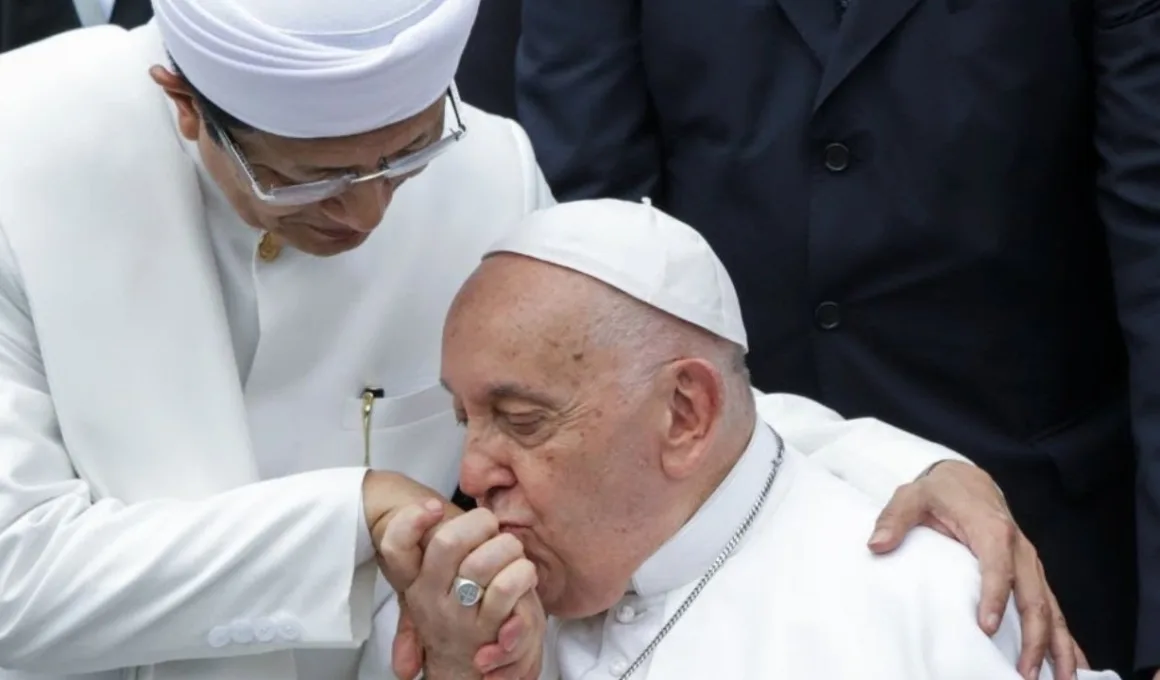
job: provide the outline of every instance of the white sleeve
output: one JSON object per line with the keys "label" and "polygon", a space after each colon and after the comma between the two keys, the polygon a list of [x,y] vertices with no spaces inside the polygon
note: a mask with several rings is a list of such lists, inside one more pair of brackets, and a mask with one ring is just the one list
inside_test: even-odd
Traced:
{"label": "white sleeve", "polygon": [[880,504],[885,504],[898,487],[912,481],[933,464],[941,460],[970,461],[948,449],[872,418],[846,420],[837,413],[819,403],[800,396],[782,393],[766,394],[754,390],[759,417],[776,430],[789,446],[819,462],[831,473],[843,479]]}
{"label": "white sleeve", "polygon": [[392,668],[392,659],[393,643],[397,627],[399,614],[398,599],[384,582],[379,588],[385,587],[389,594],[375,613],[370,637],[364,647],[359,667],[358,680],[397,680]]}
{"label": "white sleeve", "polygon": [[[927,640],[930,646],[926,655],[929,677],[950,680],[1022,680],[1016,668],[1022,645],[1019,614],[1013,600],[1009,600],[998,631],[989,638],[978,625],[976,615],[978,595],[974,597],[962,597],[954,610],[945,611],[941,616],[936,613],[928,624]],[[1121,680],[1120,676],[1112,671],[1078,670],[1075,680]],[[1049,659],[1040,668],[1039,680],[1056,680]],[[927,601],[937,601],[946,596],[937,594],[948,592],[947,584],[934,584],[931,589],[935,594]],[[959,588],[958,593],[979,593],[980,582],[973,573],[969,588]]]}
{"label": "white sleeve", "polygon": [[[895,554],[875,561],[888,588],[879,588],[879,593],[895,587],[899,598],[895,615],[926,672],[920,676],[942,680],[1022,680],[1016,666],[1022,647],[1020,616],[1013,598],[1009,598],[998,631],[989,637],[978,624],[978,608],[981,597],[981,576],[976,558],[964,547],[930,529],[919,529],[912,533]],[[1119,675],[1110,671],[1079,671],[1078,680],[1119,680]],[[1040,669],[1039,680],[1054,680],[1054,673],[1048,661]],[[906,612],[915,612],[916,621],[906,622]]]}
{"label": "white sleeve", "polygon": [[537,161],[529,138],[523,128],[514,121],[509,121],[522,163],[527,200],[526,212],[531,212],[553,206],[557,203]]}
{"label": "white sleeve", "polygon": [[356,564],[357,531],[366,531],[361,492],[364,469],[320,471],[246,486],[199,501],[159,500],[128,505],[111,498],[92,502],[89,486],[76,474],[62,442],[28,307],[10,252],[0,242],[0,668],[49,674],[85,673],[178,660],[250,655],[288,648],[357,646],[369,633],[375,563]]}

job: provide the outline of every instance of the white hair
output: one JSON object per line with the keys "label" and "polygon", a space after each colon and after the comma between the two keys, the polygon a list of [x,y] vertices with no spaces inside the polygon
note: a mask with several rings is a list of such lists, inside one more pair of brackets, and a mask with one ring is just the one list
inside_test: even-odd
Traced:
{"label": "white hair", "polygon": [[665,362],[679,356],[702,359],[711,363],[721,374],[725,383],[725,417],[735,415],[744,418],[753,412],[754,406],[749,373],[745,360],[745,351],[742,347],[612,289],[605,289],[605,293],[593,299],[586,336],[586,345],[611,349],[619,354],[622,365],[618,376],[624,386],[631,389],[648,384],[657,369]]}

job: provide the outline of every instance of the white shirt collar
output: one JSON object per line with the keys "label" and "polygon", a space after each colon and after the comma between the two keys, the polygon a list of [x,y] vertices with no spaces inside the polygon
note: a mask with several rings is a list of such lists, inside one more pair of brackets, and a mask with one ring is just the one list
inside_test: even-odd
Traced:
{"label": "white shirt collar", "polygon": [[[778,451],[778,441],[767,424],[758,419],[747,448],[723,482],[687,523],[638,568],[631,581],[631,590],[643,597],[658,595],[678,588],[702,576],[718,556],[731,536],[740,526],[760,496]],[[775,501],[772,490],[764,510],[771,510]]]}

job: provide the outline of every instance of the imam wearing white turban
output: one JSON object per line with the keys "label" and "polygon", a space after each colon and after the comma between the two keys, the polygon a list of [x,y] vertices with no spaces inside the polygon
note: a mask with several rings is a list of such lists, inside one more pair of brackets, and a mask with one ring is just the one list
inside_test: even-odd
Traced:
{"label": "imam wearing white turban", "polygon": [[0,442],[0,669],[0,679],[120,678],[246,680],[342,680],[354,678],[375,612],[390,592],[377,578],[368,524],[398,499],[454,492],[461,438],[438,380],[438,336],[449,301],[486,246],[529,211],[552,201],[521,128],[457,101],[452,79],[479,0],[157,0],[153,23],[132,31],[106,25],[73,32],[0,56]]}

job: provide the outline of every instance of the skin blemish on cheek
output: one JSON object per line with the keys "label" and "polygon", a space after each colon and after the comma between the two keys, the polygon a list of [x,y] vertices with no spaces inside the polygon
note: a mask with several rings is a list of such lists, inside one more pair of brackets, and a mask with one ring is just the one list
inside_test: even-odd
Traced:
{"label": "skin blemish on cheek", "polygon": [[577,352],[572,354],[572,360],[575,362],[582,362],[584,358],[584,352]]}

